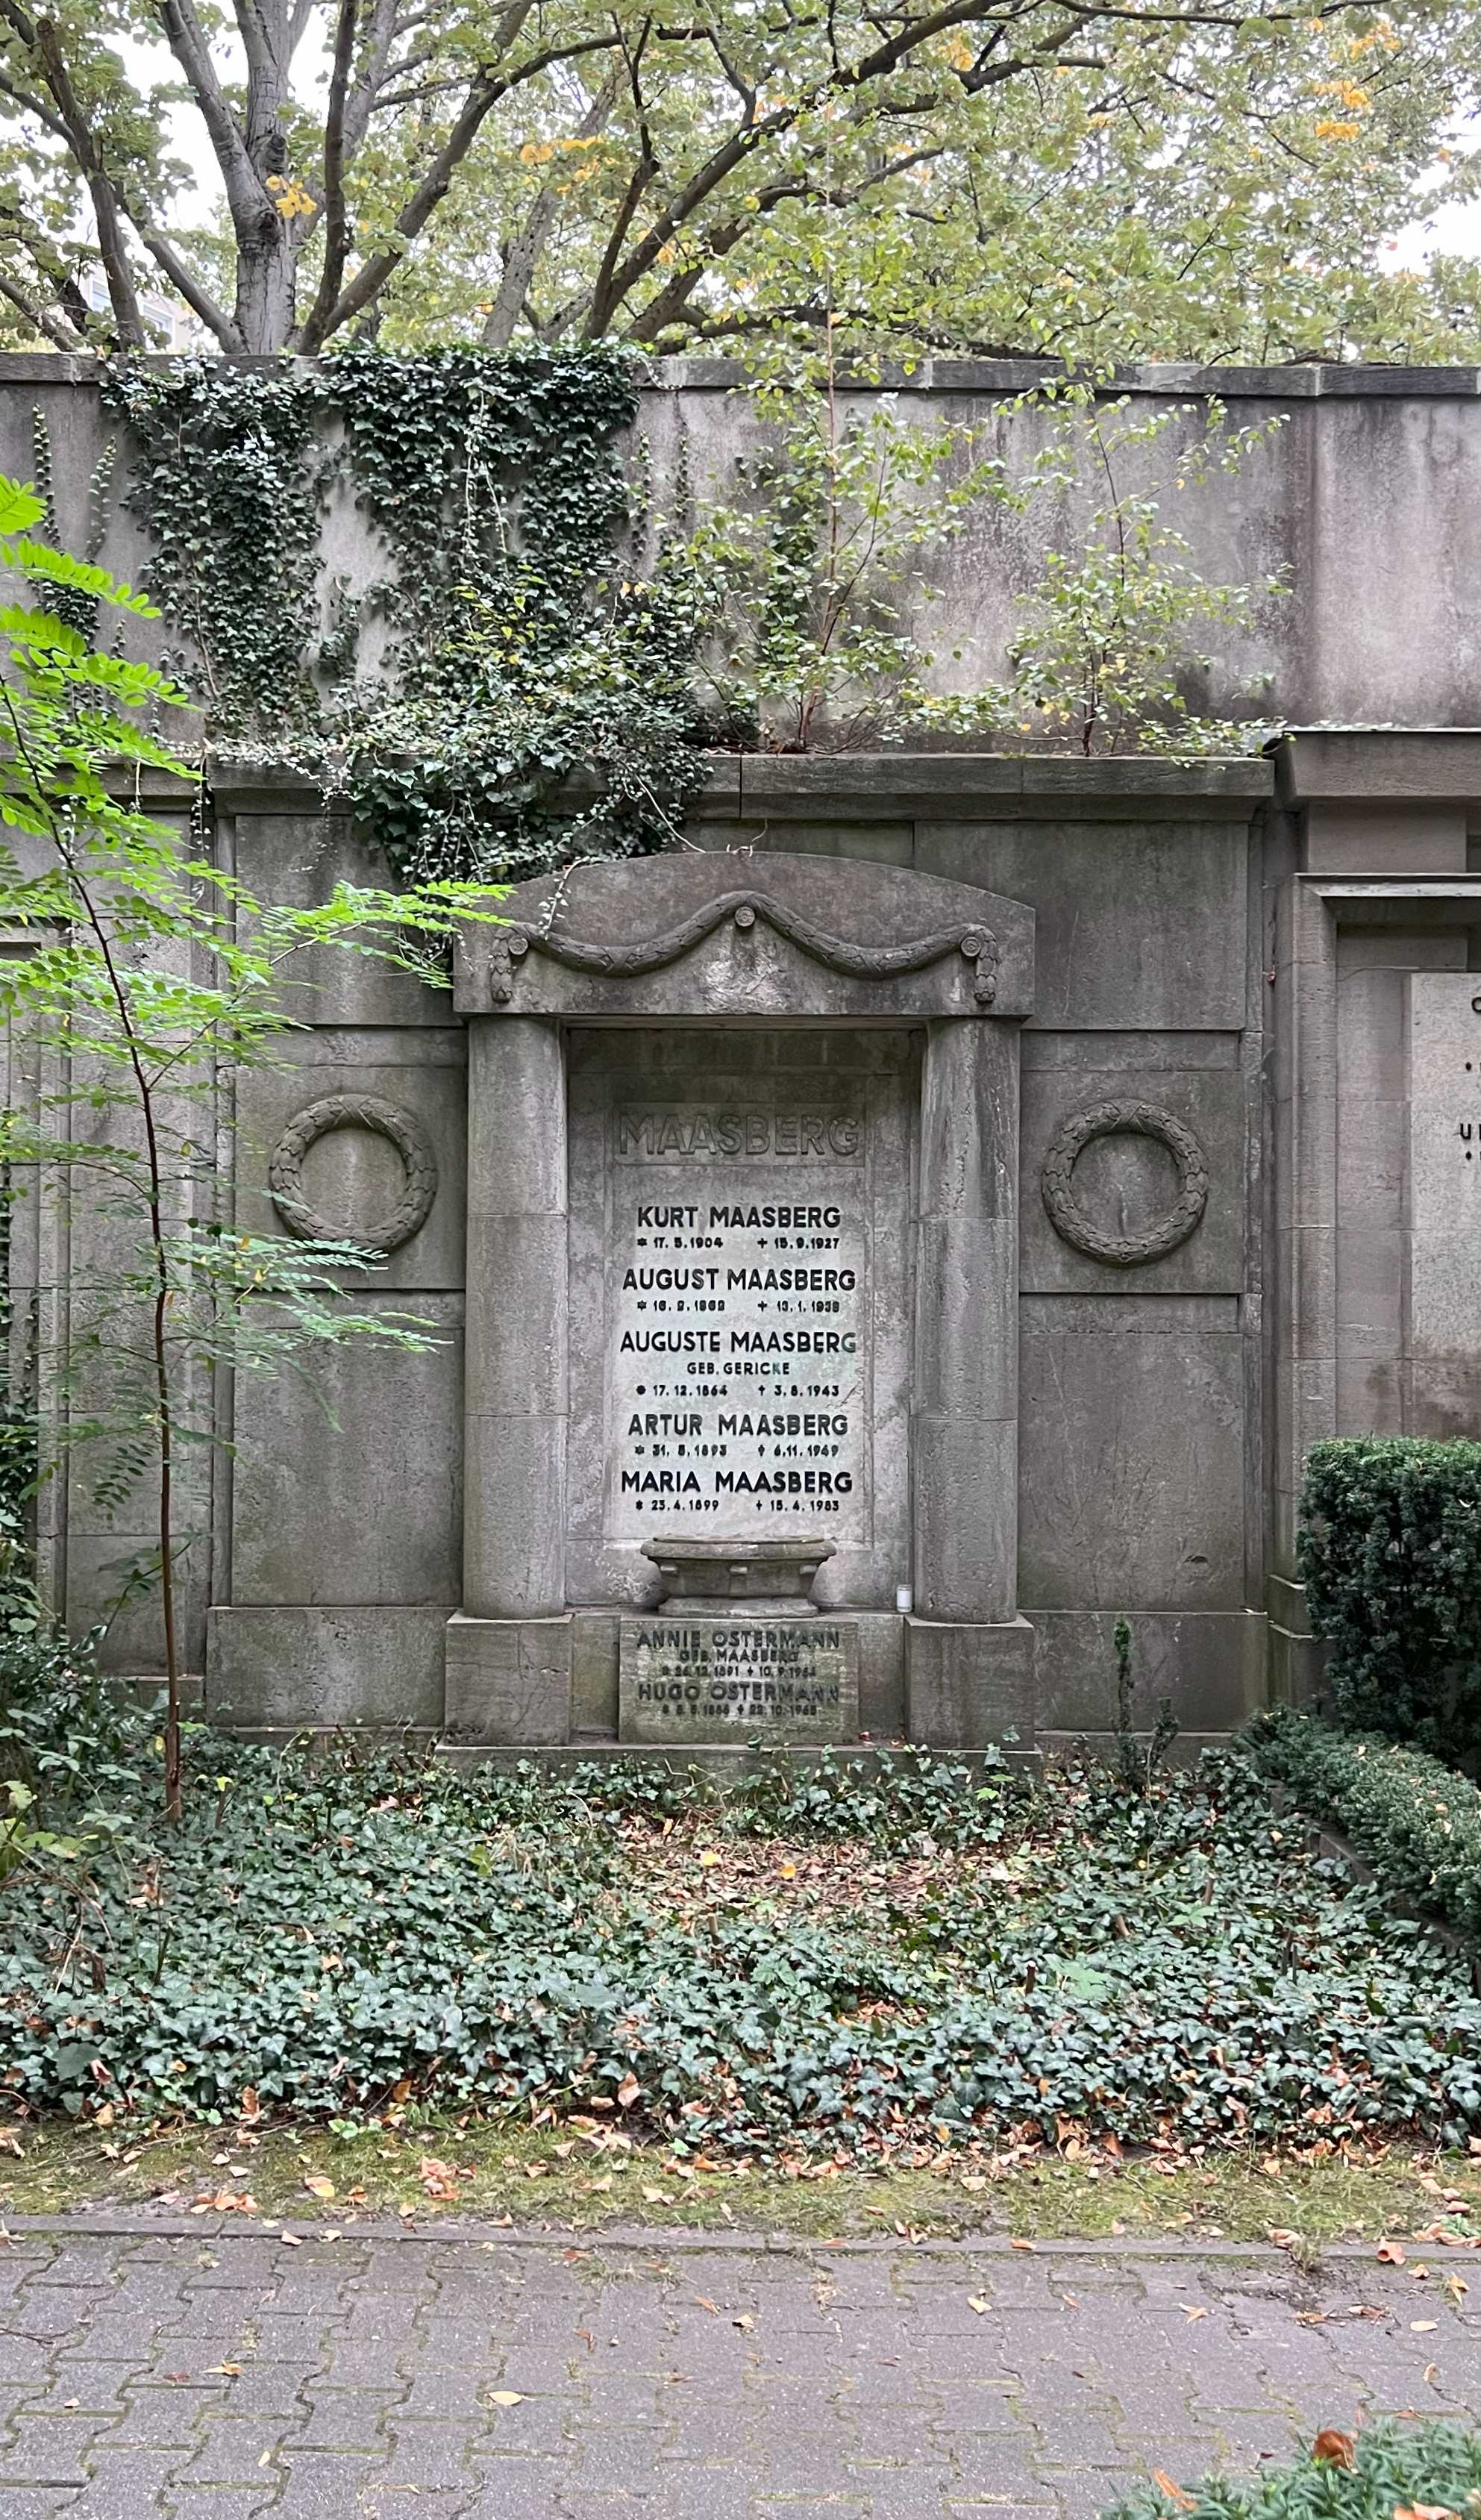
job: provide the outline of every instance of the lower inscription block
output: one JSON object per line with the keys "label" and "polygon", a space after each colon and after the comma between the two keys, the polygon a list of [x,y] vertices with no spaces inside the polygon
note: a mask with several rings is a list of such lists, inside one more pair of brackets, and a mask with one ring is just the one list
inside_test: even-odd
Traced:
{"label": "lower inscription block", "polygon": [[822,1744],[854,1740],[858,1732],[859,1642],[855,1623],[824,1614],[813,1618],[625,1617],[620,1620],[619,1737],[625,1741],[660,1744],[743,1743],[754,1740]]}

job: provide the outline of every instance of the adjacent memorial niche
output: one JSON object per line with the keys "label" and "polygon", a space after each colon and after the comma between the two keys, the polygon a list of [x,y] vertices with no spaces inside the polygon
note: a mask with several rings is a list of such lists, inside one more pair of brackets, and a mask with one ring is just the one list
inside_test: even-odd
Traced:
{"label": "adjacent memorial niche", "polygon": [[812,1580],[834,1550],[826,1538],[801,1535],[767,1541],[651,1540],[643,1552],[658,1568],[665,1590],[657,1612],[620,1621],[619,1737],[644,1743],[787,1742],[846,1741],[858,1735],[859,1646],[857,1621],[819,1610],[810,1598]]}

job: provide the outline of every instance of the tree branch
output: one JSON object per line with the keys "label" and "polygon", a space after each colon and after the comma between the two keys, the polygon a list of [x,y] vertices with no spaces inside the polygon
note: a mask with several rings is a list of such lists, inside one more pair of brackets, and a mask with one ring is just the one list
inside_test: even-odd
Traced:
{"label": "tree branch", "polygon": [[0,272],[0,292],[22,316],[31,326],[61,351],[73,352],[86,347],[85,340],[64,330],[58,320],[31,302],[20,288]]}
{"label": "tree branch", "polygon": [[399,267],[407,245],[416,239],[445,196],[454,175],[491,110],[503,97],[554,65],[613,47],[615,37],[603,34],[571,44],[561,44],[534,57],[508,75],[481,73],[469,92],[465,107],[425,177],[395,222],[395,233],[403,242],[371,257],[340,293],[322,326],[321,338],[325,340],[374,301]]}
{"label": "tree branch", "polygon": [[326,119],[323,158],[324,178],[322,202],[325,224],[324,261],[314,302],[300,331],[299,345],[306,353],[317,352],[323,338],[323,328],[341,287],[351,235],[344,193],[345,150],[345,111],[353,63],[358,0],[338,0],[337,23]]}
{"label": "tree branch", "polygon": [[[511,246],[500,285],[480,335],[484,346],[506,348],[525,306],[537,264],[559,208],[559,195],[554,179],[542,185],[520,230]],[[610,71],[583,116],[576,138],[595,139],[609,118],[620,86],[616,71]]]}

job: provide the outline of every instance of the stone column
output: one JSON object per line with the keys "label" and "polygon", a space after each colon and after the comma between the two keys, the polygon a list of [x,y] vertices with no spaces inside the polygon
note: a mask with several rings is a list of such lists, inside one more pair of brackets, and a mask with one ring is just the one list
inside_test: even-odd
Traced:
{"label": "stone column", "polygon": [[914,1615],[908,1626],[911,1735],[950,1746],[976,1747],[1012,1726],[1032,1740],[1032,1630],[1016,1618],[1018,1034],[1016,1026],[989,1018],[948,1018],[929,1024],[923,1084],[917,1259],[916,1395],[913,1422]]}
{"label": "stone column", "polygon": [[556,1615],[565,1610],[563,1565],[567,1388],[566,1138],[564,1065],[560,1025],[547,1018],[497,1017],[470,1023],[465,1554],[464,1608],[469,1616],[503,1619]]}
{"label": "stone column", "polygon": [[570,1623],[564,1597],[567,1393],[567,1261],[565,1077],[561,1026],[553,1018],[478,1017],[470,1023],[464,1605],[447,1632],[447,1725],[451,1734],[492,1741],[560,1742],[569,1731]]}

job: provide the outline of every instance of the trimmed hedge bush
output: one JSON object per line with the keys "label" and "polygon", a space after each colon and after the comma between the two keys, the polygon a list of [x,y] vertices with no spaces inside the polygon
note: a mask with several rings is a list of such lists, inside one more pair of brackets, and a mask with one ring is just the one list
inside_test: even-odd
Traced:
{"label": "trimmed hedge bush", "polygon": [[1333,1710],[1354,1729],[1375,1731],[1456,1764],[1481,1761],[1481,1442],[1387,1438],[1328,1441],[1314,1447],[1307,1463],[1297,1558],[1313,1628],[1326,1645]]}
{"label": "trimmed hedge bush", "polygon": [[1106,2520],[1169,2520],[1169,2514],[1201,2515],[1203,2520],[1405,2520],[1418,2512],[1451,2512],[1469,2520],[1481,2512],[1481,2435],[1459,2423],[1435,2419],[1408,2422],[1386,2417],[1350,2434],[1335,2430],[1320,2433],[1311,2452],[1286,2464],[1264,2469],[1252,2480],[1206,2479],[1173,2493],[1154,2483],[1117,2506]]}
{"label": "trimmed hedge bush", "polygon": [[1349,1734],[1307,1714],[1279,1708],[1255,1719],[1240,1737],[1263,1773],[1287,1784],[1305,1811],[1337,1826],[1369,1859],[1387,1886],[1409,1893],[1466,1936],[1481,1940],[1481,1790],[1467,1778],[1435,1760],[1375,1737]]}

